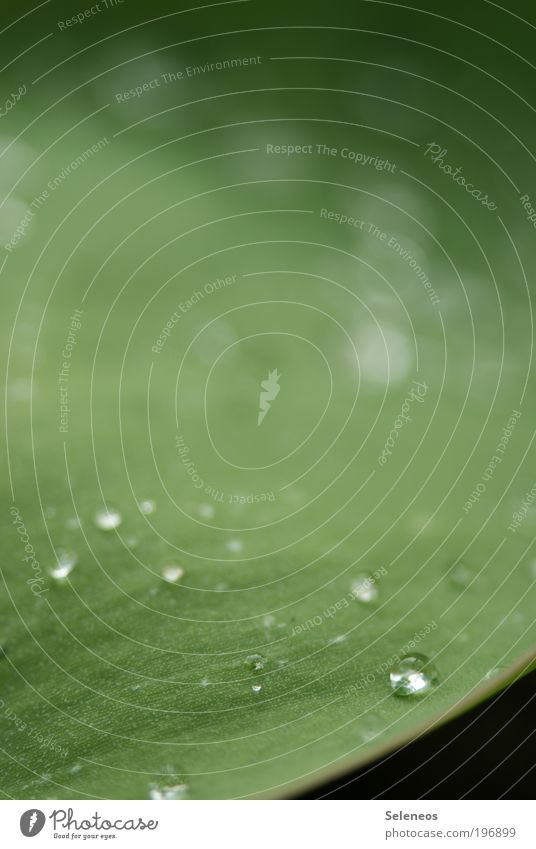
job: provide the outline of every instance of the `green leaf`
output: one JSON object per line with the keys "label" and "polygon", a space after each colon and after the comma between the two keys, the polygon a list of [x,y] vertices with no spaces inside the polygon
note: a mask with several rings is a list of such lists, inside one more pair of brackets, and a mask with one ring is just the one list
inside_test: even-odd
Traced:
{"label": "green leaf", "polygon": [[[164,123],[161,134],[122,135],[60,186],[3,268],[8,447],[3,480],[1,683],[2,793],[13,798],[216,798],[290,795],[380,755],[474,704],[526,669],[535,656],[534,481],[534,379],[530,369],[530,315],[520,267],[505,240],[494,258],[494,280],[467,229],[426,186],[345,162],[269,160],[262,145],[298,139],[292,127],[281,134],[270,126],[203,134],[191,140],[156,148],[171,126]],[[421,696],[394,695],[388,674],[401,657],[416,650],[434,661],[439,681]],[[54,150],[24,197],[26,203],[88,143],[88,128],[76,129]],[[118,526],[104,531],[94,519],[103,506],[122,514]],[[404,250],[425,270],[440,300],[434,302]],[[454,190],[453,200],[480,223],[483,212]],[[322,214],[326,209],[367,222],[363,230]],[[59,550],[62,563],[78,560],[66,578],[53,577]],[[397,141],[385,139],[384,155],[405,163]],[[329,131],[332,147],[348,145],[348,128]],[[441,192],[445,177],[430,166],[425,178]],[[312,127],[301,140],[319,144],[328,130]],[[51,128],[38,126],[33,143],[44,148]],[[91,141],[111,132],[109,125],[92,124]],[[436,239],[424,226],[434,203]],[[371,600],[353,596],[368,578]],[[165,567],[178,567],[176,582],[163,579]],[[255,653],[266,660],[259,670],[246,662]],[[155,500],[154,512],[140,512],[139,501]],[[202,167],[195,163],[216,155],[227,158]],[[372,151],[374,138],[352,143]],[[114,105],[112,121],[128,123]],[[414,168],[425,168],[420,150]]]}

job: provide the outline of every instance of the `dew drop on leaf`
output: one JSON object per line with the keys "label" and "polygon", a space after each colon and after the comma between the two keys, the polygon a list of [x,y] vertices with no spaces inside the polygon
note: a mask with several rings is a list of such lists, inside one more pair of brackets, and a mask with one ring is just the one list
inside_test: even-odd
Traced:
{"label": "dew drop on leaf", "polygon": [[367,575],[363,574],[356,577],[351,586],[351,591],[354,598],[360,602],[366,604],[374,602],[378,599],[379,593],[377,583]]}
{"label": "dew drop on leaf", "polygon": [[162,575],[164,579],[168,582],[173,583],[179,581],[184,575],[184,570],[182,567],[175,564],[168,564],[163,567],[162,571]]}
{"label": "dew drop on leaf", "polygon": [[114,508],[101,508],[94,514],[94,524],[101,530],[107,531],[115,529],[121,525],[122,521],[122,517],[118,510]]}
{"label": "dew drop on leaf", "polygon": [[198,511],[201,518],[205,519],[209,519],[214,517],[215,510],[212,504],[201,504]]}
{"label": "dew drop on leaf", "polygon": [[148,786],[149,798],[153,800],[177,800],[186,798],[188,790],[188,785],[186,784],[167,785],[152,783]]}
{"label": "dew drop on leaf", "polygon": [[252,654],[247,657],[244,662],[247,667],[250,671],[256,672],[260,671],[265,668],[266,661],[264,657],[258,654]]}
{"label": "dew drop on leaf", "polygon": [[59,580],[66,578],[71,572],[75,566],[78,560],[78,556],[75,552],[62,549],[56,549],[56,562],[50,571],[51,576],[56,579]]}
{"label": "dew drop on leaf", "polygon": [[455,589],[466,589],[471,583],[474,576],[473,572],[464,562],[459,562],[454,565],[450,571],[449,576],[450,582]]}
{"label": "dew drop on leaf", "polygon": [[390,678],[391,688],[397,696],[411,696],[427,693],[439,681],[439,675],[436,667],[430,659],[422,654],[414,653],[404,657],[393,666],[390,672]]}

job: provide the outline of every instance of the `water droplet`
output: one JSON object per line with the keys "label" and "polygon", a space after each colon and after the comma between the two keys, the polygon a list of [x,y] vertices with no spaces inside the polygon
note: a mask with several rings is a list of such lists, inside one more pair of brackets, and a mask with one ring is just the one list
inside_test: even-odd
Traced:
{"label": "water droplet", "polygon": [[339,635],[329,640],[329,645],[334,645],[342,643],[342,642],[346,641],[347,637],[346,635]]}
{"label": "water droplet", "polygon": [[186,798],[188,790],[188,784],[165,785],[153,783],[148,786],[149,798],[153,800],[177,800]]}
{"label": "water droplet", "polygon": [[243,541],[237,538],[227,540],[226,547],[228,551],[235,553],[242,551],[243,547]]}
{"label": "water droplet", "polygon": [[252,692],[256,693],[260,693],[262,689],[262,685],[260,684],[253,684],[251,687]]}
{"label": "water droplet", "polygon": [[78,557],[75,552],[62,549],[56,549],[56,562],[50,571],[51,576],[57,579],[64,579],[70,574],[78,561]]}
{"label": "water droplet", "polygon": [[258,654],[252,654],[247,657],[244,662],[247,667],[250,671],[257,672],[263,670],[265,666],[266,662],[265,658]]}
{"label": "water droplet", "polygon": [[200,683],[199,681],[200,686],[205,687],[207,687],[210,683],[208,679],[208,678],[204,677],[206,678],[201,679]]}
{"label": "water droplet", "polygon": [[69,767],[68,771],[71,775],[75,775],[79,773],[82,769],[82,768],[81,764],[77,763]]}
{"label": "water droplet", "polygon": [[130,536],[125,539],[125,543],[126,545],[129,549],[133,549],[137,547],[139,545],[139,541],[137,537],[133,536]]}
{"label": "water droplet", "polygon": [[485,675],[483,679],[487,681],[494,679],[505,671],[507,667],[505,666],[498,666],[489,670]]}
{"label": "water droplet", "polygon": [[178,565],[174,564],[168,564],[162,568],[162,575],[164,579],[168,582],[176,582],[180,580],[184,575],[184,569]]}
{"label": "water droplet", "polygon": [[208,504],[201,504],[198,511],[201,518],[206,519],[210,519],[214,517],[215,511],[213,505],[206,503]]}
{"label": "water droplet", "polygon": [[401,659],[390,671],[390,683],[395,694],[401,696],[407,696],[423,694],[429,691],[439,680],[439,675],[435,666],[429,658],[422,654],[414,653]]}
{"label": "water droplet", "polygon": [[351,589],[352,594],[356,600],[366,604],[371,603],[377,600],[379,595],[379,592],[377,584],[370,576],[364,574],[360,575],[352,582]]}
{"label": "water droplet", "polygon": [[148,499],[144,499],[139,502],[138,505],[140,512],[145,515],[149,515],[155,512],[156,508],[156,504],[154,500]]}
{"label": "water droplet", "polygon": [[364,717],[361,728],[359,729],[361,737],[364,742],[369,742],[378,736],[382,731],[384,726],[382,720],[377,716],[371,714],[365,717]]}
{"label": "water droplet", "polygon": [[474,575],[473,571],[463,562],[457,562],[451,569],[449,573],[449,579],[451,584],[458,589],[464,589],[468,587],[473,579]]}
{"label": "water droplet", "polygon": [[95,512],[94,519],[95,524],[99,529],[107,531],[115,529],[121,525],[122,521],[122,517],[118,510],[114,508],[104,508],[104,507]]}
{"label": "water droplet", "polygon": [[276,623],[276,620],[274,616],[270,614],[267,615],[263,617],[263,624],[266,629],[273,627]]}
{"label": "water droplet", "polygon": [[74,530],[80,528],[81,524],[80,519],[76,516],[67,519],[65,525],[66,523],[66,528],[70,530]]}

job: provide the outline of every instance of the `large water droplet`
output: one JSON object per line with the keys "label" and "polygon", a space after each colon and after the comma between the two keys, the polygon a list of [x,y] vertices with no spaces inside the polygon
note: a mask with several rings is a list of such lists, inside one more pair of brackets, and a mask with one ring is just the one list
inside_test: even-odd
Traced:
{"label": "large water droplet", "polygon": [[50,571],[51,576],[58,580],[65,579],[70,574],[78,561],[78,557],[75,552],[62,549],[57,549],[55,553],[56,555],[56,563]]}
{"label": "large water droplet", "polygon": [[144,499],[139,502],[138,505],[140,512],[145,515],[149,515],[155,512],[156,508],[156,504],[154,500],[148,499]]}
{"label": "large water droplet", "polygon": [[100,529],[106,531],[115,529],[121,525],[122,521],[122,517],[118,510],[114,508],[107,508],[103,507],[95,513],[94,518],[95,525]]}
{"label": "large water droplet", "polygon": [[247,667],[250,671],[257,672],[263,670],[265,666],[266,662],[265,658],[258,654],[252,654],[247,657],[244,662]]}
{"label": "large water droplet", "polygon": [[177,800],[186,798],[188,790],[188,785],[186,784],[167,785],[152,783],[148,786],[149,798],[153,800]]}
{"label": "large water droplet", "polygon": [[399,696],[408,696],[424,694],[430,690],[439,681],[439,674],[433,662],[423,654],[414,653],[403,658],[390,670],[390,683],[395,694]]}
{"label": "large water droplet", "polygon": [[352,594],[356,600],[366,604],[376,601],[379,596],[379,592],[377,584],[371,577],[365,574],[361,574],[352,582],[351,589]]}
{"label": "large water droplet", "polygon": [[162,571],[162,575],[164,579],[168,582],[176,582],[180,580],[184,575],[184,569],[180,566],[176,564],[168,564],[163,567]]}

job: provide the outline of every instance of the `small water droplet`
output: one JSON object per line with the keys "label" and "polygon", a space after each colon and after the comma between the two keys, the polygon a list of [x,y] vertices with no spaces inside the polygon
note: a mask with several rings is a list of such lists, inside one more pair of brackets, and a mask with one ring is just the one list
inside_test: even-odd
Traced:
{"label": "small water droplet", "polygon": [[262,689],[262,685],[260,684],[253,684],[251,687],[252,692],[256,693],[260,693]]}
{"label": "small water droplet", "polygon": [[210,519],[214,517],[215,512],[215,508],[210,504],[206,503],[200,505],[198,509],[199,516],[204,519]]}
{"label": "small water droplet", "polygon": [[487,681],[494,679],[505,671],[507,667],[503,666],[496,666],[489,670],[485,675],[483,679]]}
{"label": "small water droplet", "polygon": [[168,582],[176,582],[180,580],[184,575],[184,569],[180,566],[176,564],[168,564],[163,567],[162,571],[162,575],[164,579]]}
{"label": "small water droplet", "polygon": [[382,720],[378,716],[370,714],[364,718],[360,730],[361,737],[364,742],[369,742],[378,736],[382,731],[384,726]]}
{"label": "small water droplet", "polygon": [[339,635],[329,640],[329,645],[334,645],[342,643],[342,642],[346,641],[347,637],[346,635]]}
{"label": "small water droplet", "polygon": [[107,531],[115,529],[121,525],[122,521],[122,517],[118,510],[114,508],[104,508],[104,507],[95,512],[94,519],[95,524],[99,529]]}
{"label": "small water droplet", "polygon": [[355,599],[362,603],[368,604],[374,602],[378,599],[379,593],[377,584],[370,576],[363,574],[356,577],[351,586],[351,592]]}
{"label": "small water droplet", "polygon": [[140,512],[145,515],[149,515],[155,512],[156,508],[156,504],[154,500],[148,499],[144,499],[139,502],[138,505]]}
{"label": "small water droplet", "polygon": [[265,658],[258,654],[252,654],[247,657],[244,662],[247,667],[250,671],[257,672],[263,670],[265,666],[266,662]]}
{"label": "small water droplet", "polygon": [[263,624],[266,629],[273,627],[276,623],[276,620],[274,616],[270,614],[267,615],[263,617]]}
{"label": "small water droplet", "polygon": [[133,536],[130,536],[125,539],[125,543],[128,548],[130,549],[134,549],[139,545],[139,541],[137,537]]}
{"label": "small water droplet", "polygon": [[74,775],[79,774],[82,768],[81,764],[77,763],[73,764],[68,770],[68,772],[72,775]]}
{"label": "small water droplet", "polygon": [[64,579],[70,574],[78,561],[78,557],[75,552],[62,549],[56,549],[56,562],[50,571],[51,576],[57,579]]}
{"label": "small water droplet", "polygon": [[243,550],[243,541],[237,538],[233,538],[228,540],[226,544],[227,550],[233,553],[237,553]]}
{"label": "small water droplet", "polygon": [[390,670],[390,683],[395,694],[399,696],[407,696],[423,694],[429,691],[439,680],[439,674],[433,662],[423,654],[414,653],[403,658]]}
{"label": "small water droplet", "polygon": [[188,790],[188,785],[186,784],[167,785],[152,783],[148,786],[149,798],[153,800],[176,800],[183,799],[186,797]]}
{"label": "small water droplet", "polygon": [[70,530],[74,530],[80,528],[81,524],[80,519],[76,516],[72,517],[71,517],[66,520],[66,528]]}
{"label": "small water droplet", "polygon": [[199,686],[205,687],[209,686],[210,682],[209,682],[208,678],[204,677],[206,678],[202,678],[199,683],[201,685]]}
{"label": "small water droplet", "polygon": [[449,573],[449,579],[451,584],[458,589],[465,589],[470,585],[473,579],[474,575],[473,571],[463,562],[457,562],[451,569]]}

